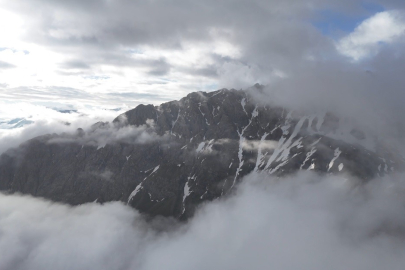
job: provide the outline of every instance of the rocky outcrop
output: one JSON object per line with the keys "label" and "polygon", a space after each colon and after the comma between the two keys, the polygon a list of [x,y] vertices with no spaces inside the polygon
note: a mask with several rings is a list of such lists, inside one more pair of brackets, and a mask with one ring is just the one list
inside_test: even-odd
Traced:
{"label": "rocky outcrop", "polygon": [[[0,190],[25,193],[75,205],[90,202],[123,201],[145,213],[183,218],[189,217],[201,202],[214,199],[229,193],[246,174],[254,172],[280,176],[300,170],[313,170],[320,173],[351,174],[366,181],[398,169],[403,165],[403,159],[377,146],[369,147],[367,134],[355,128],[349,128],[336,117],[331,114],[300,115],[282,108],[265,105],[256,102],[249,92],[258,90],[241,91],[224,89],[213,92],[191,93],[181,100],[164,103],[159,106],[141,105],[119,116],[111,123],[98,123],[87,131],[81,130],[72,135],[66,134],[41,136],[28,141],[16,149],[12,149],[0,156]],[[118,137],[103,144],[97,141],[97,134],[107,129],[119,132],[130,127],[137,127],[137,136]]]}

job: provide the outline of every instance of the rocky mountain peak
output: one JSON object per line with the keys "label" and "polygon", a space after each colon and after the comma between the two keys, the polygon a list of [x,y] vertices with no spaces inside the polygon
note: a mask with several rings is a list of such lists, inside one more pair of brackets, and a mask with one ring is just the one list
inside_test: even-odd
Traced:
{"label": "rocky mountain peak", "polygon": [[[20,148],[18,157],[5,153],[0,158],[0,189],[26,193],[72,204],[91,202],[122,201],[148,214],[188,218],[200,203],[223,196],[233,190],[245,175],[252,173],[263,173],[279,177],[302,170],[309,170],[329,174],[351,174],[364,181],[402,168],[404,161],[401,157],[372,142],[373,138],[330,113],[303,114],[280,107],[265,105],[255,100],[250,91],[221,89],[213,92],[193,92],[178,101],[167,102],[158,106],[141,105],[117,117],[112,124],[98,122],[89,130],[80,132],[67,138],[63,135],[36,138]],[[113,140],[106,140],[105,129],[112,134],[121,134]],[[255,84],[254,89],[262,90],[262,86]],[[104,138],[101,144],[100,136]]]}

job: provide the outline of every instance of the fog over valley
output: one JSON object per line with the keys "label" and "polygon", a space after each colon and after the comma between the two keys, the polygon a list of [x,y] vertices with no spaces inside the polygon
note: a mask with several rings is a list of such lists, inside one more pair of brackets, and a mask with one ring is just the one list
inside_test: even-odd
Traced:
{"label": "fog over valley", "polygon": [[0,227],[2,232],[0,246],[3,254],[0,265],[3,269],[42,269],[52,267],[58,269],[217,269],[261,269],[266,268],[289,269],[324,269],[328,267],[335,269],[385,269],[402,269],[404,262],[404,238],[405,220],[402,214],[404,205],[404,186],[403,175],[386,178],[382,181],[373,181],[362,187],[352,188],[348,180],[340,177],[320,177],[314,174],[302,173],[281,181],[252,174],[246,178],[235,195],[203,206],[192,220],[185,224],[169,219],[158,218],[147,221],[136,211],[118,202],[102,204],[91,203],[72,207],[21,195],[1,195]]}

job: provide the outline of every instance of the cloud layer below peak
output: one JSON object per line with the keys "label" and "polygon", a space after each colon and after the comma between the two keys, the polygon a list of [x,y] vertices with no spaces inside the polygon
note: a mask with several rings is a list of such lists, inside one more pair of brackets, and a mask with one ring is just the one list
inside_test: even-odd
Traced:
{"label": "cloud layer below peak", "polygon": [[373,181],[361,188],[353,188],[347,179],[328,176],[323,178],[312,174],[302,174],[280,181],[253,175],[246,178],[236,195],[226,199],[209,203],[199,210],[196,216],[186,224],[179,224],[172,220],[158,219],[148,222],[134,210],[117,202],[101,205],[93,203],[74,207],[52,203],[39,199],[17,195],[0,195],[0,229],[3,235],[0,239],[0,268],[5,269],[109,269],[258,269],[270,268],[287,269],[388,269],[402,269],[404,263],[405,229],[403,192],[405,188],[402,176]]}

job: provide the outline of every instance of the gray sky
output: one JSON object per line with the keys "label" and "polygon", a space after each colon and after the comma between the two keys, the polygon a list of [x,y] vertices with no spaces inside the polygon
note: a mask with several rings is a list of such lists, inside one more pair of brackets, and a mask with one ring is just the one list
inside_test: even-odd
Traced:
{"label": "gray sky", "polygon": [[23,102],[73,106],[82,105],[105,107],[133,107],[140,103],[158,103],[180,98],[192,91],[212,91],[223,87],[240,89],[257,83],[267,84],[293,78],[310,66],[321,64],[346,69],[368,70],[379,64],[375,62],[384,50],[402,59],[405,22],[402,10],[405,6],[402,1],[318,0],[299,0],[277,1],[273,0],[173,1],[83,0],[79,1],[43,0],[11,1],[0,0],[0,97],[3,102]]}
{"label": "gray sky", "polygon": [[[405,59],[405,4],[399,0],[291,0],[277,1],[273,0],[171,1],[161,0],[135,1],[123,0],[111,1],[80,0],[71,1],[52,0],[0,1],[0,122],[20,117],[34,122],[43,121],[48,128],[25,135],[64,131],[66,127],[53,129],[55,122],[78,122],[71,127],[102,120],[107,122],[117,116],[118,112],[105,110],[120,108],[121,112],[141,104],[156,104],[181,98],[193,91],[211,91],[223,88],[246,88],[258,83],[267,85],[267,96],[260,100],[295,109],[329,110],[343,117],[352,117],[371,129],[381,138],[403,138],[405,107],[405,78],[403,74]],[[73,109],[79,111],[69,116],[52,113],[49,108]],[[16,139],[21,132],[0,130],[0,138]],[[13,146],[27,137],[20,136]]]}

